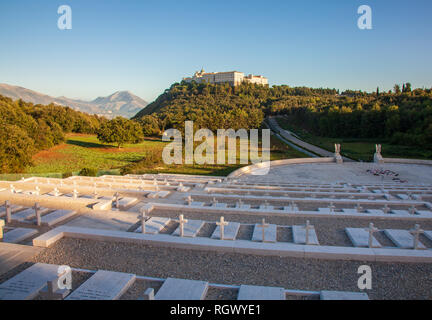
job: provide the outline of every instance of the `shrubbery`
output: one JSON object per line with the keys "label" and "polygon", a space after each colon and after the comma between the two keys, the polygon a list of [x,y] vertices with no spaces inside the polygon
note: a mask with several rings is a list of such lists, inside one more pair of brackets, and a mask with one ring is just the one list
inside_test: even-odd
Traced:
{"label": "shrubbery", "polygon": [[80,177],[81,176],[96,177],[98,174],[98,169],[92,168],[83,168],[79,173]]}

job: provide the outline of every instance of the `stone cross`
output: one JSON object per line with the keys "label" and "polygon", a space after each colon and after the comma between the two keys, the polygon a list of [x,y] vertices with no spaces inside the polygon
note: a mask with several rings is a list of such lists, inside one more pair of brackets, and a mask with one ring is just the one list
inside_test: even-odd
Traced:
{"label": "stone cross", "polygon": [[370,222],[369,227],[370,228],[364,229],[369,232],[368,243],[369,248],[373,248],[373,235],[374,233],[379,231],[379,229],[374,227],[374,224]]}
{"label": "stone cross", "polygon": [[38,197],[40,194],[40,190],[39,186],[36,186],[35,190],[36,189],[35,193]]}
{"label": "stone cross", "polygon": [[72,272],[69,266],[61,266],[57,272],[57,276],[54,280],[47,281],[47,286],[42,290],[40,292],[42,298],[48,300],[61,300],[65,298],[70,292],[72,281]]}
{"label": "stone cross", "polygon": [[184,219],[184,215],[182,213],[179,217],[179,221],[178,221],[180,225],[180,237],[183,237],[184,235],[184,224],[188,223],[188,220],[186,219]]}
{"label": "stone cross", "polygon": [[309,239],[309,230],[313,230],[314,228],[314,226],[310,225],[310,221],[308,220],[306,221],[305,230],[305,244],[308,245],[310,244]]}
{"label": "stone cross", "polygon": [[239,209],[242,205],[243,204],[241,199],[240,198],[237,202],[237,206]]}
{"label": "stone cross", "polygon": [[39,209],[40,209],[38,202],[37,204],[36,202],[33,208],[35,210],[36,220],[37,226],[41,226],[41,214]]}
{"label": "stone cross", "polygon": [[77,199],[78,195],[78,192],[75,188],[73,191],[73,199]]}
{"label": "stone cross", "polygon": [[382,145],[381,144],[377,144],[376,147],[376,153],[379,155],[381,155],[382,149]]}
{"label": "stone cross", "polygon": [[96,188],[93,193],[93,197],[94,199],[98,199],[98,194]]}
{"label": "stone cross", "polygon": [[5,201],[6,219],[6,222],[9,223],[11,222],[11,206],[9,201],[7,201],[9,200]]}
{"label": "stone cross", "polygon": [[16,190],[15,189],[14,184],[13,186],[11,183],[10,188],[11,193],[15,193]]}
{"label": "stone cross", "polygon": [[360,204],[361,203],[358,203],[355,209],[358,210],[356,211],[360,213],[363,209]]}
{"label": "stone cross", "polygon": [[189,195],[186,200],[187,201],[187,205],[191,206],[189,205],[191,205],[193,200],[191,196]]}
{"label": "stone cross", "polygon": [[265,199],[264,208],[267,209],[268,209],[269,205],[268,201],[266,200]]}
{"label": "stone cross", "polygon": [[157,185],[158,184],[156,180],[157,179],[153,179],[153,185]]}
{"label": "stone cross", "polygon": [[293,201],[290,202],[291,209],[292,211],[296,211],[297,207],[296,203]]}
{"label": "stone cross", "polygon": [[262,220],[262,224],[261,225],[257,225],[257,227],[262,228],[262,242],[265,242],[265,229],[269,227],[269,224],[266,224],[264,217]]}
{"label": "stone cross", "polygon": [[218,202],[214,196],[212,202],[214,204],[218,203]]}
{"label": "stone cross", "polygon": [[332,201],[329,206],[330,212],[330,213],[334,212],[334,211],[336,208],[333,203]]}
{"label": "stone cross", "polygon": [[0,242],[4,241],[3,240],[4,235],[3,234],[3,229],[5,225],[5,224],[4,220],[0,220]]}
{"label": "stone cross", "polygon": [[413,204],[409,209],[409,213],[413,215],[417,214],[416,213],[416,208]]}
{"label": "stone cross", "polygon": [[144,234],[146,233],[145,229],[146,231],[146,219],[147,209],[143,208],[140,208],[141,215],[142,216],[138,217],[141,221],[142,233]]}
{"label": "stone cross", "polygon": [[119,206],[119,194],[117,191],[114,195],[115,201],[115,206],[118,210]]}
{"label": "stone cross", "polygon": [[424,230],[420,229],[420,225],[418,224],[416,224],[414,229],[410,230],[410,232],[413,236],[414,234],[414,245],[413,243],[414,250],[418,250],[419,246],[419,236],[424,233]]}
{"label": "stone cross", "polygon": [[216,225],[220,227],[220,240],[224,240],[224,227],[228,225],[228,222],[225,221],[223,216],[221,216],[220,221],[221,222],[216,222]]}
{"label": "stone cross", "polygon": [[383,209],[382,209],[385,214],[388,214],[391,210],[387,204],[386,203]]}
{"label": "stone cross", "polygon": [[59,192],[58,188],[55,188],[53,192],[54,192],[54,196],[57,197],[59,196]]}

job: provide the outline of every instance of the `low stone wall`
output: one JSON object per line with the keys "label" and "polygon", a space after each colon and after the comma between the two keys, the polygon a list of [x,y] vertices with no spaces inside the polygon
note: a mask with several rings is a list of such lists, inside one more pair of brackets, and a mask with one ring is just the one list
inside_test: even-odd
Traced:
{"label": "low stone wall", "polygon": [[255,170],[271,167],[281,166],[294,164],[298,164],[321,163],[335,163],[335,157],[325,157],[323,158],[303,158],[289,159],[270,161],[244,167],[237,170],[231,173],[227,178],[235,178],[245,174],[249,174]]}
{"label": "low stone wall", "polygon": [[391,158],[390,158],[383,158],[383,162],[386,163],[391,163],[408,164],[427,165],[432,165],[432,160],[428,160],[412,159]]}

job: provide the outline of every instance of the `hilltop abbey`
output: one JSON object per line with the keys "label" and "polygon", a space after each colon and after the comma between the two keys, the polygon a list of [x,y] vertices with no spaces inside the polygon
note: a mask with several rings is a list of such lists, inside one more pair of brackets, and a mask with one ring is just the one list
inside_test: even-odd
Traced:
{"label": "hilltop abbey", "polygon": [[236,71],[224,72],[217,72],[207,73],[202,69],[200,72],[196,71],[193,77],[183,78],[183,80],[189,83],[193,81],[200,83],[206,82],[215,84],[216,83],[228,83],[233,86],[239,85],[243,82],[247,82],[262,85],[268,85],[268,79],[260,75],[257,76],[250,74],[246,77],[244,73]]}

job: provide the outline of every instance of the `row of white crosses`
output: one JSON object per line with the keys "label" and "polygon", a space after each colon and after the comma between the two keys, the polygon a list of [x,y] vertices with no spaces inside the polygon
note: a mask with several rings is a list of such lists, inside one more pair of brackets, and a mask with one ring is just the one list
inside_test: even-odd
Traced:
{"label": "row of white crosses", "polygon": [[[414,228],[409,231],[414,237],[413,238],[413,249],[418,251],[419,247],[419,239],[420,235],[424,233],[424,230],[420,228],[420,224],[416,224]],[[368,244],[369,248],[373,248],[373,237],[374,233],[381,231],[378,228],[374,227],[374,223],[370,223],[368,228],[365,230],[369,232]]]}

